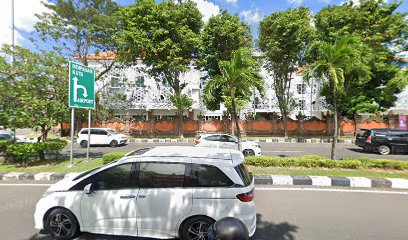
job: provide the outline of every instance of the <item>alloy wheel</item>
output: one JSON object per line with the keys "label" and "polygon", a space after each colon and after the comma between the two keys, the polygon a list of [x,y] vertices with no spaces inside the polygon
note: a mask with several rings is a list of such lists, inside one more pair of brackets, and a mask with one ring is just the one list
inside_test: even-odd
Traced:
{"label": "alloy wheel", "polygon": [[249,149],[245,149],[243,152],[244,156],[254,156],[255,154],[253,150]]}
{"label": "alloy wheel", "polygon": [[189,226],[187,236],[188,236],[188,240],[208,240],[208,233],[209,223],[204,221],[199,221],[195,222]]}
{"label": "alloy wheel", "polygon": [[50,231],[52,231],[53,235],[57,236],[58,237],[66,237],[70,235],[71,234],[73,225],[70,218],[66,215],[62,213],[57,213],[51,218],[49,226],[50,227]]}
{"label": "alloy wheel", "polygon": [[382,155],[386,155],[390,153],[391,151],[389,147],[385,145],[382,145],[378,147],[378,152]]}

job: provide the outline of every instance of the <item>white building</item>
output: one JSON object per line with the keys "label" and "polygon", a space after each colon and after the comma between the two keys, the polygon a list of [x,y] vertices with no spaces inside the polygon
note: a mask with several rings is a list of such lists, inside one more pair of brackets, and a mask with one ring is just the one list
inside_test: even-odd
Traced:
{"label": "white building", "polygon": [[[169,100],[172,91],[171,87],[160,79],[155,79],[151,77],[143,71],[146,67],[139,59],[133,66],[127,67],[115,67],[99,81],[97,83],[97,91],[102,97],[103,101],[110,98],[116,94],[126,96],[126,101],[115,101],[112,107],[118,108],[115,117],[123,119],[128,113],[132,118],[147,119],[149,111],[153,111],[156,120],[174,117],[176,110]],[[291,85],[290,91],[298,105],[289,117],[294,118],[300,112],[306,116],[313,116],[321,118],[321,113],[327,111],[323,97],[319,97],[320,86],[317,82],[305,83],[300,75],[295,75]],[[183,92],[193,99],[194,103],[189,111],[193,113],[196,120],[198,115],[203,115],[205,119],[213,118],[221,120],[226,109],[221,105],[220,110],[214,111],[208,111],[203,102],[203,90],[204,84],[202,78],[206,76],[206,72],[200,71],[194,68],[194,62],[192,62],[191,69],[181,77],[181,83],[188,83]],[[253,113],[261,117],[273,112],[279,113],[280,112],[271,77],[264,68],[260,73],[264,77],[265,87],[265,94],[263,99],[256,91],[251,99],[253,99],[241,113],[241,118],[245,118],[246,114]],[[113,60],[114,55],[101,54],[89,61],[89,66],[100,70],[104,61],[106,63]],[[188,115],[187,110],[185,115]]]}

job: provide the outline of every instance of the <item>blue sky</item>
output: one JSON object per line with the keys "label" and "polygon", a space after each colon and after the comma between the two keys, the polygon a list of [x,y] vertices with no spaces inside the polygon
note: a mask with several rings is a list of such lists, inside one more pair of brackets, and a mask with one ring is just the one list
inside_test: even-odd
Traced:
{"label": "blue sky", "polygon": [[[209,17],[218,13],[224,9],[228,10],[230,13],[239,15],[242,19],[250,23],[254,35],[257,36],[257,27],[259,22],[264,17],[276,11],[281,11],[290,8],[294,8],[303,5],[309,7],[312,11],[316,13],[322,8],[328,5],[339,5],[348,0],[194,0],[197,4],[198,8],[204,15],[203,21],[207,21]],[[47,10],[40,4],[40,0],[14,0],[15,4],[15,24],[17,29],[16,34],[16,43],[28,48],[33,48],[33,45],[29,42],[30,34],[37,19],[34,14]],[[11,43],[11,0],[1,0],[0,15],[0,44],[7,43]],[[408,12],[408,0],[405,0],[398,10],[404,12]],[[133,3],[135,0],[117,0],[118,4],[125,6]],[[357,2],[359,0],[351,0]]]}

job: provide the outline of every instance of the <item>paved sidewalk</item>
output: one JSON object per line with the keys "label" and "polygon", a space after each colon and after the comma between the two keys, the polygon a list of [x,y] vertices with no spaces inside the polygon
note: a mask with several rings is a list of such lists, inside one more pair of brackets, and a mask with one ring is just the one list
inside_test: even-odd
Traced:
{"label": "paved sidewalk", "polygon": [[[404,189],[408,189],[408,179],[396,178],[378,178],[350,177],[340,177],[318,176],[299,176],[277,175],[254,175],[256,185],[279,185],[283,186],[287,185],[310,186],[322,186],[320,187],[336,186],[356,188],[381,188]],[[5,183],[8,181],[57,181],[69,177],[78,175],[80,173],[60,173],[45,172],[41,173],[0,173],[0,182]]]}

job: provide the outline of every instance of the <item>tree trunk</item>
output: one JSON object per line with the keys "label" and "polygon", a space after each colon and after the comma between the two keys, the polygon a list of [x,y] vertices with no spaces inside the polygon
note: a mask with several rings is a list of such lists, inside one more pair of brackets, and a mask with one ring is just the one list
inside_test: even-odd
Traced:
{"label": "tree trunk", "polygon": [[282,116],[284,124],[284,137],[287,138],[288,136],[288,132],[287,128],[288,124],[288,120],[287,117],[286,112],[282,112]]}
{"label": "tree trunk", "polygon": [[333,100],[334,118],[334,127],[332,143],[331,155],[331,159],[334,160],[336,160],[336,146],[337,138],[338,120],[337,102],[336,96],[337,98],[337,95],[336,90],[333,90]]}
{"label": "tree trunk", "polygon": [[337,114],[338,118],[338,126],[336,130],[337,130],[337,136],[340,137],[341,137],[341,128],[342,116],[340,111],[338,111],[338,116]]}
{"label": "tree trunk", "polygon": [[241,135],[239,123],[236,110],[235,97],[236,96],[232,95],[232,103],[231,101],[232,106],[233,116],[232,116],[236,126],[238,142],[238,149],[241,153],[242,152],[241,139]]}
{"label": "tree trunk", "polygon": [[179,118],[178,125],[178,131],[179,129],[178,134],[179,138],[184,138],[183,131],[183,111],[179,110],[178,113],[178,120]]}

